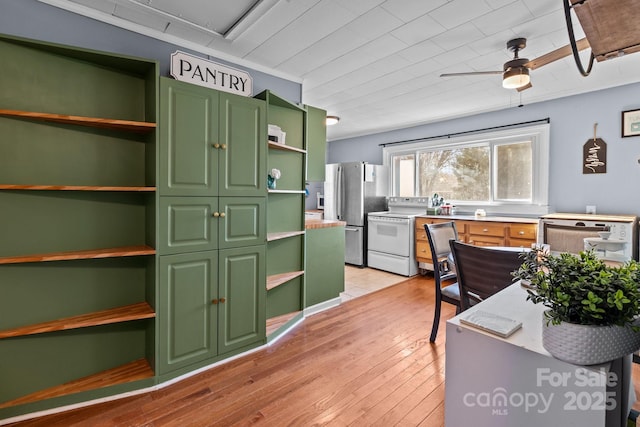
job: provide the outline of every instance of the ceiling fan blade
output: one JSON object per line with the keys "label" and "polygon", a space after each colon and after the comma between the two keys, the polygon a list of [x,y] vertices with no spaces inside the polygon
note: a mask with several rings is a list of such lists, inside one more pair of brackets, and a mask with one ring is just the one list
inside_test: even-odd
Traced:
{"label": "ceiling fan blade", "polygon": [[530,81],[527,85],[520,87],[516,89],[519,92],[521,92],[532,87],[532,85]]}
{"label": "ceiling fan blade", "polygon": [[488,75],[503,74],[503,71],[477,71],[476,72],[472,72],[450,73],[445,73],[440,75],[440,77],[462,76],[477,75]]}
{"label": "ceiling fan blade", "polygon": [[[523,65],[530,69],[533,70],[542,66],[563,58],[572,54],[571,45],[565,45],[565,46],[550,52],[532,60]],[[590,47],[588,40],[584,38],[576,41],[577,48],[579,51]]]}

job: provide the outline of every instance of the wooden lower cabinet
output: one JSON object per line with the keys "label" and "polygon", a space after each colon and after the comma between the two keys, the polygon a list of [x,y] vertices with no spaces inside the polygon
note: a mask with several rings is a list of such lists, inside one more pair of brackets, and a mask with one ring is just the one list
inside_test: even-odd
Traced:
{"label": "wooden lower cabinet", "polygon": [[505,236],[508,223],[498,222],[477,221],[477,222],[470,221],[466,223],[466,242],[478,246],[506,246]]}
{"label": "wooden lower cabinet", "polygon": [[160,256],[160,307],[158,319],[159,338],[157,371],[160,375],[201,362],[205,362],[218,356],[249,345],[263,343],[265,338],[265,246],[261,245],[241,248]]}
{"label": "wooden lower cabinet", "polygon": [[451,220],[426,217],[417,217],[415,221],[416,233],[415,231],[416,245],[416,258],[418,262],[430,265],[432,264],[431,252],[426,232],[424,226],[426,224],[432,224],[450,221]]}
{"label": "wooden lower cabinet", "polygon": [[[519,222],[480,220],[466,220],[453,219],[456,224],[460,241],[479,246],[496,246],[529,247],[536,242],[537,234],[537,222]],[[430,249],[424,225],[442,222],[451,221],[451,218],[417,217],[415,222],[416,228],[416,258],[423,268],[431,269],[432,262]]]}

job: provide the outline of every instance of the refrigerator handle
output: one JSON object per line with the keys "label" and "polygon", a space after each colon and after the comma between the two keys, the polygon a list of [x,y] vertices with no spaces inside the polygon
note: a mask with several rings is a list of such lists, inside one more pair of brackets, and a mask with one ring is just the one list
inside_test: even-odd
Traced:
{"label": "refrigerator handle", "polygon": [[338,220],[342,220],[342,210],[343,188],[343,173],[341,165],[337,167],[336,188],[335,196],[336,204],[336,216]]}

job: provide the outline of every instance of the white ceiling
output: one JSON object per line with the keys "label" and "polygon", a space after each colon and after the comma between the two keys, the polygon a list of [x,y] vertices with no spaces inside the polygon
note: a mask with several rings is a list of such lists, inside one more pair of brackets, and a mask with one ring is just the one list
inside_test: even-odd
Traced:
{"label": "white ceiling", "polygon": [[[303,103],[326,109],[328,114],[341,116],[340,124],[328,128],[328,139],[333,140],[517,106],[639,81],[640,55],[631,55],[595,64],[590,76],[582,77],[570,57],[531,71],[533,87],[520,93],[502,88],[500,75],[440,78],[442,72],[501,70],[504,62],[513,57],[506,49],[506,42],[513,37],[526,37],[529,43],[519,56],[532,59],[567,44],[568,40],[561,0],[179,0],[39,0],[44,2],[244,65],[303,82]],[[574,15],[576,38],[585,36]],[[587,52],[581,56],[586,63]]]}

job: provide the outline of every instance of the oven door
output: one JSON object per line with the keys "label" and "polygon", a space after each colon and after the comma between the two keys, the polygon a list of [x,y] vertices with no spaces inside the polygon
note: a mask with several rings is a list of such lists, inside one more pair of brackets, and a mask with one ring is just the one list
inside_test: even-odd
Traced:
{"label": "oven door", "polygon": [[412,232],[413,225],[410,218],[402,218],[379,216],[368,216],[368,250],[386,253],[406,257],[411,256],[411,246],[413,245]]}

